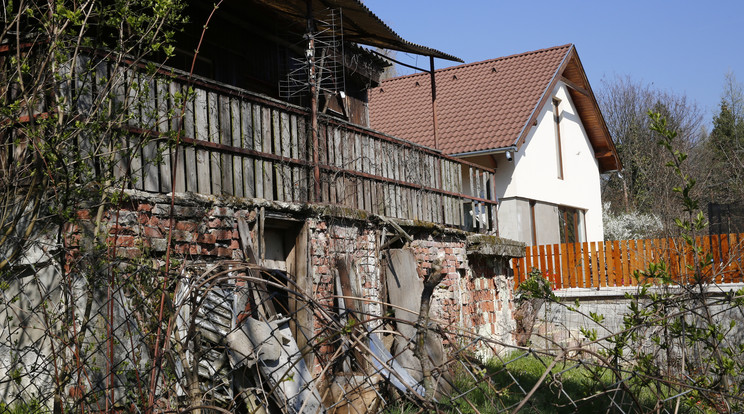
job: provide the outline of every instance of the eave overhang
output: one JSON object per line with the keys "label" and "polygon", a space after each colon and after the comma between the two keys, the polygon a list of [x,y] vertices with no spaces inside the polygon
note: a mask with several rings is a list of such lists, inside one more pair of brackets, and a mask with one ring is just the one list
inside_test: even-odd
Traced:
{"label": "eave overhang", "polygon": [[593,149],[599,166],[600,173],[622,170],[622,165],[618,153],[596,99],[591,88],[575,47],[572,45],[550,83],[544,91],[541,97],[514,143],[517,148],[521,148],[532,126],[536,121],[539,114],[551,98],[553,91],[560,81],[568,87],[569,94],[575,106]]}
{"label": "eave overhang", "polygon": [[272,10],[287,20],[288,24],[301,27],[307,22],[308,2],[313,10],[319,12],[326,9],[333,8],[342,10],[343,34],[345,40],[370,46],[427,56],[458,62],[464,62],[459,58],[435,49],[409,42],[403,39],[388,26],[359,0],[251,0],[254,2]]}

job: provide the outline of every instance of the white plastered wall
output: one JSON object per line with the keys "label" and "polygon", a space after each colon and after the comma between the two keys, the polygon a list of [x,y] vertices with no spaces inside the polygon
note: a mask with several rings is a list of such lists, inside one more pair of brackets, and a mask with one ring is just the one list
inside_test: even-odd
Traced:
{"label": "white plastered wall", "polygon": [[[597,161],[592,148],[574,105],[564,84],[560,82],[554,90],[552,96],[561,100],[559,107],[561,115],[560,121],[563,165],[563,179],[558,178],[558,163],[556,153],[556,139],[552,103],[549,99],[537,118],[537,125],[532,127],[523,145],[513,156],[513,161],[508,162],[503,154],[497,155],[496,182],[496,189],[499,199],[503,201],[499,211],[500,236],[530,243],[530,239],[525,239],[525,228],[529,228],[529,215],[522,214],[517,223],[509,214],[514,208],[506,205],[511,204],[508,200],[516,198],[536,200],[540,202],[566,206],[585,210],[586,237],[588,241],[600,241],[604,239],[601,209],[600,175]],[[538,241],[542,242],[541,232],[538,225]]]}

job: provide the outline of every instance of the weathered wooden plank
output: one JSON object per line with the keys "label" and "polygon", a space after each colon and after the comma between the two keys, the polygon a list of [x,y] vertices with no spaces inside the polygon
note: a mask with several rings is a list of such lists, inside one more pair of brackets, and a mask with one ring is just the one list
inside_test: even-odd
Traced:
{"label": "weathered wooden plank", "polygon": [[[262,151],[264,138],[263,134],[264,128],[263,124],[264,120],[261,106],[256,104],[252,104],[253,114],[253,149],[256,151]],[[264,164],[262,160],[257,157],[254,161],[255,189],[255,196],[258,198],[266,198],[264,191]]]}
{"label": "weathered wooden plank", "polygon": [[[272,110],[272,131],[273,135],[272,150],[272,154],[282,156],[283,154],[282,147],[285,133],[284,129],[283,116],[287,114],[276,110]],[[284,166],[284,162],[274,162],[274,174],[276,185],[275,198],[279,201],[286,201],[286,192]]]}
{"label": "weathered wooden plank", "polygon": [[[363,171],[363,151],[361,139],[361,135],[357,133],[353,133],[353,140],[354,144],[353,149],[354,165],[356,171]],[[356,208],[366,210],[365,195],[365,187],[363,183],[364,180],[360,178],[355,178],[357,200],[356,201]]]}
{"label": "weathered wooden plank", "polygon": [[[299,146],[298,133],[298,122],[297,115],[291,115],[289,119],[290,140],[289,143],[289,156],[294,159],[299,159],[299,151],[298,144]],[[292,178],[290,184],[290,199],[295,202],[301,201],[299,198],[300,172],[300,167],[296,166],[291,166],[291,174]]]}
{"label": "weathered wooden plank", "polygon": [[[185,108],[185,104],[180,83],[174,82],[168,82],[168,107],[171,112],[169,116],[168,123],[169,130],[178,132],[182,138],[185,135],[183,117],[186,115],[182,112]],[[170,149],[171,159],[170,168],[175,170],[175,174],[170,173],[171,179],[175,176],[175,180],[172,184],[173,191],[182,192],[186,192],[186,168],[185,153],[182,145],[175,146],[177,137],[173,136]]]}
{"label": "weathered wooden plank", "polygon": [[[126,80],[126,72],[121,68],[115,68],[108,64],[112,94],[113,105],[117,113],[123,105],[125,105],[127,97]],[[112,143],[114,151],[114,162],[113,173],[116,180],[128,180],[127,174],[129,161],[127,156],[128,150],[128,142],[126,138],[121,138],[117,141]],[[117,183],[116,187],[120,187],[121,183]]]}
{"label": "weathered wooden plank", "polygon": [[[156,192],[160,190],[159,179],[158,152],[158,145],[155,139],[151,137],[141,137],[145,142],[143,146],[143,171],[144,187],[145,191]],[[156,130],[157,115],[156,98],[157,87],[153,77],[141,75],[140,81],[145,85],[141,86],[145,89],[140,93],[144,100],[142,103],[142,128],[148,130]]]}
{"label": "weathered wooden plank", "polygon": [[156,126],[156,130],[161,134],[161,138],[158,143],[157,152],[161,154],[162,160],[159,164],[160,192],[167,193],[172,191],[172,177],[173,167],[171,157],[172,150],[171,149],[172,144],[171,139],[168,133],[170,124],[169,114],[170,102],[170,94],[169,87],[172,82],[168,82],[163,79],[156,79],[156,86],[157,105]]}
{"label": "weathered wooden plank", "polygon": [[[195,95],[194,109],[195,115],[195,139],[205,141],[209,141],[208,103],[207,92],[199,88],[195,88]],[[204,194],[212,194],[211,181],[210,183],[211,169],[209,154],[206,150],[197,147],[196,152],[197,180],[197,192]]]}
{"label": "weathered wooden plank", "polygon": [[[233,146],[233,140],[232,133],[233,129],[232,124],[230,97],[226,95],[220,95],[218,100],[219,120],[219,141],[222,145],[229,146]],[[233,159],[234,155],[226,152],[221,154],[221,184],[222,194],[231,195],[237,195],[234,186],[235,179],[234,176]]]}
{"label": "weathered wooden plank", "polygon": [[[207,99],[208,127],[208,141],[215,143],[221,143],[220,136],[220,108],[218,95],[214,92],[207,92]],[[208,149],[210,174],[211,194],[222,194],[222,178],[223,172],[221,162],[221,156],[219,152]]]}
{"label": "weathered wooden plank", "polygon": [[[361,171],[367,174],[371,173],[370,167],[371,159],[370,142],[371,138],[365,134],[359,134],[361,157]],[[362,204],[364,209],[374,213],[374,206],[372,200],[372,195],[373,191],[372,182],[366,179],[362,179],[362,193],[363,197]]]}
{"label": "weathered wooden plank", "polygon": [[[298,157],[300,160],[309,161],[309,143],[308,123],[305,118],[297,117],[297,124]],[[311,193],[310,189],[313,185],[309,178],[311,174],[309,175],[310,167],[301,166],[299,168],[298,191],[298,201],[305,202],[310,200]]]}
{"label": "weathered wooden plank", "polygon": [[[321,165],[331,165],[332,155],[333,148],[329,140],[329,137],[332,133],[327,125],[319,125],[318,138],[318,147],[319,154],[318,154]],[[321,172],[320,184],[321,190],[320,200],[324,202],[331,202],[331,187],[329,175],[330,174]],[[313,171],[311,174],[311,180],[315,179]],[[334,201],[335,199],[335,190],[334,192]]]}
{"label": "weathered wooden plank", "polygon": [[[340,129],[336,127],[337,128],[333,128],[332,142],[334,161],[333,165],[338,168],[344,168],[344,151],[345,141],[342,136]],[[345,178],[346,174],[343,172],[335,174],[333,183],[335,187],[336,195],[336,203],[346,205],[346,191]]]}
{"label": "weathered wooden plank", "polygon": [[[142,155],[141,141],[139,137],[129,136],[127,143],[127,150],[129,154],[129,164],[128,169],[132,187],[139,190],[144,190]],[[140,112],[139,97],[140,80],[138,73],[128,69],[126,78],[127,80],[127,95],[126,110],[129,119],[128,124],[134,127],[139,127],[142,121]]]}
{"label": "weathered wooden plank", "polygon": [[[254,150],[254,111],[251,103],[244,100],[240,102],[241,120],[241,126],[242,146],[247,149]],[[255,174],[256,168],[254,159],[249,157],[242,158],[243,182],[243,193],[246,198],[252,198],[256,197],[256,193]]]}
{"label": "weathered wooden plank", "polygon": [[[261,131],[262,137],[262,144],[261,151],[265,153],[272,153],[273,125],[273,119],[272,109],[265,107],[261,109],[262,117]],[[263,163],[262,180],[264,197],[269,200],[275,200],[274,185],[274,163],[271,161],[264,161]]]}
{"label": "weathered wooden plank", "polygon": [[[231,98],[229,103],[230,109],[232,146],[238,148],[243,148],[243,136],[242,127],[243,123],[241,113],[241,103],[239,99],[235,98]],[[245,185],[243,175],[243,157],[233,155],[231,160],[234,180],[233,184],[234,190],[234,195],[238,197],[245,197]]]}
{"label": "weathered wooden plank", "polygon": [[[181,144],[184,152],[183,162],[184,177],[185,181],[184,186],[184,191],[194,192],[198,192],[198,168],[195,148],[191,145]],[[184,102],[185,106],[183,120],[184,136],[192,138],[196,138],[195,113],[196,101],[194,97]]]}

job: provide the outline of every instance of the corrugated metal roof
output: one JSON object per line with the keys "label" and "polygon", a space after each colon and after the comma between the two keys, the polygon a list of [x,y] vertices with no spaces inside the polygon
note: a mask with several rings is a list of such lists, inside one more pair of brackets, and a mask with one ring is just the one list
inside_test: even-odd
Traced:
{"label": "corrugated metal roof", "polygon": [[[461,59],[435,49],[409,42],[403,39],[388,26],[359,0],[311,0],[313,11],[319,11],[329,8],[342,8],[344,38],[357,43],[377,47],[439,58],[462,63]],[[252,0],[279,13],[296,24],[303,25],[307,15],[307,0]]]}

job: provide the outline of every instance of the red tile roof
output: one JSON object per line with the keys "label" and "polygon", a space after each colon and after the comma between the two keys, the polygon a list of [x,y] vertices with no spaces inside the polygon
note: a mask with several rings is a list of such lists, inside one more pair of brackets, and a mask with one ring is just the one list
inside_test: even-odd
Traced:
{"label": "red tile roof", "polygon": [[[533,114],[544,103],[543,96],[554,83],[554,78],[559,75],[574,45],[569,44],[560,46],[443,69],[436,71],[438,135],[437,148],[448,154],[456,154],[507,147],[517,144]],[[429,73],[421,73],[383,81],[381,86],[370,91],[370,111],[371,125],[374,129],[427,146],[434,147],[430,78]]]}

